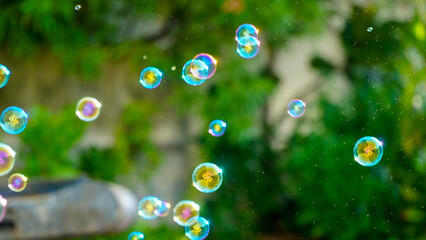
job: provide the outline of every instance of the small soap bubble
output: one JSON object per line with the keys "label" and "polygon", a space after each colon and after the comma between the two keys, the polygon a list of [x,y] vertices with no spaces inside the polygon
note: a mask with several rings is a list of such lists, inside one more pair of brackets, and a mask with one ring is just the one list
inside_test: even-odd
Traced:
{"label": "small soap bubble", "polygon": [[244,45],[247,43],[246,39],[250,37],[253,38],[257,39],[258,37],[258,29],[254,26],[250,24],[242,24],[237,30],[235,35],[235,39],[239,44]]}
{"label": "small soap bubble", "polygon": [[131,233],[128,236],[128,240],[140,240],[144,239],[144,234],[143,234],[140,232],[135,231]]}
{"label": "small soap bubble", "polygon": [[354,157],[357,162],[363,166],[372,166],[377,164],[381,159],[383,155],[383,144],[378,139],[374,137],[367,136],[358,140],[355,145],[354,148],[353,153],[354,151]]}
{"label": "small soap bubble", "polygon": [[175,71],[176,70],[176,66],[172,66],[171,69],[171,71]]}
{"label": "small soap bubble", "polygon": [[9,146],[5,144],[1,143],[0,144],[0,176],[3,176],[7,174],[13,169],[15,162],[15,151]]}
{"label": "small soap bubble", "polygon": [[[195,76],[194,76],[192,72],[196,70],[193,70],[191,69],[206,69],[207,72],[208,67],[203,62],[199,60],[193,59],[194,60],[189,60],[184,66],[182,70],[182,77],[186,83],[187,83],[190,85],[196,86],[201,84],[205,82],[206,79],[202,79]],[[201,71],[199,70],[197,70],[197,71]]]}
{"label": "small soap bubble", "polygon": [[197,61],[193,61],[190,69],[192,74],[196,77],[202,79],[206,79],[211,78],[214,74],[216,70],[217,66],[217,61],[214,57],[209,54],[203,53],[201,53],[194,57],[194,60],[198,60],[205,64],[200,66]]}
{"label": "small soap bubble", "polygon": [[3,195],[0,195],[0,221],[1,223],[4,218],[6,213],[7,201],[6,199],[1,196]]}
{"label": "small soap bubble", "polygon": [[224,121],[220,120],[214,120],[210,123],[208,132],[213,136],[215,137],[219,137],[223,135],[225,132],[227,124]]}
{"label": "small soap bubble", "polygon": [[159,216],[155,213],[159,213],[158,212],[161,207],[162,202],[156,197],[152,196],[148,196],[144,198],[139,202],[138,211],[138,213],[141,217],[145,219],[150,220],[157,218]]}
{"label": "small soap bubble", "polygon": [[0,124],[4,131],[10,134],[17,134],[21,132],[25,129],[27,124],[28,116],[25,112],[25,111],[18,107],[12,106],[5,109],[0,116]]}
{"label": "small soap bubble", "polygon": [[368,27],[367,30],[367,32],[372,32],[373,31],[373,27]]}
{"label": "small soap bubble", "polygon": [[185,232],[187,237],[192,240],[201,240],[206,238],[209,233],[209,222],[205,219],[202,217],[194,217],[189,220],[187,225],[185,227]]}
{"label": "small soap bubble", "polygon": [[140,78],[140,82],[145,88],[152,89],[158,87],[161,82],[163,74],[160,70],[154,67],[146,67],[141,73]]}
{"label": "small soap bubble", "polygon": [[10,73],[9,69],[5,66],[0,64],[0,88],[4,87],[7,83],[9,79]]}
{"label": "small soap bubble", "polygon": [[93,121],[99,116],[101,108],[101,103],[96,99],[92,97],[84,97],[78,101],[76,108],[76,115],[82,120],[88,122]]}
{"label": "small soap bubble", "polygon": [[156,215],[160,217],[164,217],[168,215],[170,211],[171,205],[169,202],[163,201],[162,200],[160,208],[155,212]]}
{"label": "small soap bubble", "polygon": [[27,177],[22,174],[18,173],[14,173],[16,174],[11,175],[8,181],[8,185],[9,189],[15,192],[20,192],[24,190],[26,188],[27,184]]}
{"label": "small soap bubble", "polygon": [[143,60],[146,60],[147,59],[147,55],[143,55]]}
{"label": "small soap bubble", "polygon": [[301,117],[304,113],[306,108],[306,105],[302,100],[296,99],[293,100],[289,102],[287,111],[289,115],[295,118]]}
{"label": "small soap bubble", "polygon": [[76,9],[77,11],[81,9],[81,5],[77,4],[75,7],[75,11]]}
{"label": "small soap bubble", "polygon": [[203,163],[199,165],[198,165],[193,172],[192,179],[194,187],[198,189],[201,192],[206,193],[210,193],[215,191],[221,186],[223,179],[222,169],[221,169],[216,165],[212,163]]}
{"label": "small soap bubble", "polygon": [[188,200],[183,200],[176,204],[176,205],[173,210],[173,216],[174,214],[173,220],[178,224],[181,226],[186,226],[189,220],[194,217],[198,217],[200,208],[199,205],[192,201]]}
{"label": "small soap bubble", "polygon": [[253,37],[248,37],[246,38],[240,39],[243,44],[238,43],[237,46],[237,53],[242,57],[247,59],[255,57],[259,52],[260,48],[260,41]]}

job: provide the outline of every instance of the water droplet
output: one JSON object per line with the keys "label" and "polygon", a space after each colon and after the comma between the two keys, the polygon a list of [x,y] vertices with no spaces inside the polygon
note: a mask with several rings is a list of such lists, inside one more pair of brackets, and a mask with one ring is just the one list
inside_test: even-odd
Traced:
{"label": "water droplet", "polygon": [[144,198],[139,202],[138,210],[138,214],[143,218],[149,220],[157,218],[157,215],[158,211],[161,207],[162,202],[156,197],[152,196],[148,196]]}
{"label": "water droplet", "polygon": [[25,111],[18,107],[12,106],[5,109],[0,116],[0,124],[4,131],[10,134],[17,134],[21,132],[25,129],[27,124],[28,116],[25,112]]}
{"label": "water droplet", "polygon": [[355,159],[358,163],[364,166],[372,166],[378,163],[381,159],[383,155],[383,144],[378,139],[374,137],[367,136],[358,140],[355,145],[353,150]]}
{"label": "water droplet", "polygon": [[221,169],[216,165],[212,163],[203,163],[199,165],[198,165],[193,172],[192,179],[194,187],[198,189],[200,191],[206,193],[210,193],[215,191],[221,186],[223,179],[222,169]]}
{"label": "water droplet", "polygon": [[8,185],[9,189],[15,192],[20,192],[24,190],[26,188],[27,184],[27,177],[22,174],[18,173],[14,173],[16,174],[11,175],[8,181]]}
{"label": "water droplet", "polygon": [[10,73],[9,69],[5,66],[0,64],[0,88],[4,87],[7,83],[9,79]]}
{"label": "water droplet", "polygon": [[173,220],[178,224],[181,226],[185,226],[188,222],[188,220],[194,217],[198,217],[200,208],[199,205],[192,201],[188,200],[183,200],[178,203],[175,206],[173,210],[173,216],[174,214]]}
{"label": "water droplet", "polygon": [[202,217],[194,217],[189,220],[187,225],[185,227],[185,232],[187,237],[192,240],[201,240],[206,238],[209,233],[209,222],[205,219]]}
{"label": "water droplet", "polygon": [[151,89],[155,88],[159,86],[161,82],[163,74],[162,73],[160,70],[154,67],[147,67],[141,72],[140,79],[140,83],[146,88]]}
{"label": "water droplet", "polygon": [[306,106],[306,105],[303,101],[298,99],[295,99],[289,102],[288,107],[287,111],[289,115],[295,118],[301,117],[305,112]]}
{"label": "water droplet", "polygon": [[84,97],[78,101],[76,109],[76,115],[82,120],[88,122],[93,121],[99,116],[101,108],[101,104],[97,99],[90,97]]}
{"label": "water droplet", "polygon": [[213,136],[215,137],[219,137],[223,135],[225,132],[227,124],[224,121],[220,120],[214,120],[210,123],[208,132]]}
{"label": "water droplet", "polygon": [[0,176],[3,176],[7,174],[13,169],[15,162],[15,151],[9,146],[5,144],[1,143],[0,144]]}

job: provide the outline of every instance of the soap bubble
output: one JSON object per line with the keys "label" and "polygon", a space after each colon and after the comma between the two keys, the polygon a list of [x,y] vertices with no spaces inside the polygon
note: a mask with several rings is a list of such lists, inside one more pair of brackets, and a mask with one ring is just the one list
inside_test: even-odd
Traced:
{"label": "soap bubble", "polygon": [[199,165],[198,165],[193,172],[192,178],[193,184],[199,191],[206,193],[210,193],[215,191],[221,186],[223,179],[222,169],[220,169],[217,165],[210,163],[203,163]]}
{"label": "soap bubble", "polygon": [[27,177],[22,174],[18,173],[15,173],[9,177],[8,185],[9,189],[15,192],[20,192],[24,190],[26,188],[27,184]]}
{"label": "soap bubble", "polygon": [[75,11],[76,9],[77,11],[81,9],[81,5],[77,4],[75,7]]}
{"label": "soap bubble", "polygon": [[358,163],[364,166],[372,166],[378,163],[381,159],[383,155],[383,144],[379,140],[374,137],[367,136],[358,140],[355,145],[353,150],[355,159]]}
{"label": "soap bubble", "polygon": [[4,87],[7,83],[9,79],[10,73],[9,69],[5,66],[0,64],[0,88]]}
{"label": "soap bubble", "polygon": [[214,120],[210,123],[208,132],[213,136],[215,137],[219,137],[223,135],[225,132],[227,124],[224,121],[220,120]]}
{"label": "soap bubble", "polygon": [[[202,79],[195,76],[194,76],[192,72],[195,71],[202,71],[198,69],[205,69],[206,73],[208,68],[206,65],[206,64],[199,60],[194,59],[192,60],[187,61],[182,70],[182,77],[187,84],[195,86],[202,84],[207,79]],[[196,69],[197,70],[192,70],[192,69]]]}
{"label": "soap bubble", "polygon": [[0,221],[1,223],[4,218],[6,213],[7,200],[0,195]]}
{"label": "soap bubble", "polygon": [[131,233],[128,236],[128,240],[140,240],[144,239],[144,234],[143,234],[140,232],[135,231]]}
{"label": "soap bubble", "polygon": [[161,207],[162,202],[156,197],[152,196],[148,196],[144,198],[139,202],[138,210],[138,214],[143,218],[149,220],[157,218],[157,214],[156,214]]}
{"label": "soap bubble", "polygon": [[367,30],[367,32],[372,32],[373,31],[373,27],[368,27]]}
{"label": "soap bubble", "polygon": [[198,217],[200,208],[199,205],[192,201],[188,200],[183,200],[176,204],[176,205],[173,210],[173,216],[174,214],[173,220],[178,224],[182,226],[186,226],[188,220],[194,217]]}
{"label": "soap bubble", "polygon": [[240,39],[242,44],[238,43],[237,46],[237,53],[242,57],[247,59],[255,57],[258,53],[260,49],[260,41],[253,37],[248,37],[246,38]]}
{"label": "soap bubble", "polygon": [[10,134],[17,134],[23,131],[25,128],[27,124],[28,115],[21,108],[13,106],[12,106],[5,109],[0,116],[0,124],[4,131]]}
{"label": "soap bubble", "polygon": [[3,176],[7,174],[13,169],[15,162],[15,151],[9,146],[5,144],[1,143],[0,144],[0,176]]}
{"label": "soap bubble", "polygon": [[211,77],[212,77],[216,70],[217,66],[217,61],[214,57],[209,54],[203,53],[196,55],[193,60],[198,60],[205,64],[202,65],[198,64],[198,61],[194,61],[192,62],[190,70],[193,75],[197,78],[202,79],[207,79]]}
{"label": "soap bubble", "polygon": [[293,100],[289,102],[287,111],[289,115],[295,118],[301,117],[304,113],[306,108],[306,105],[302,100],[296,99]]}
{"label": "soap bubble", "polygon": [[201,240],[206,238],[209,233],[209,222],[205,219],[202,217],[194,217],[190,219],[185,227],[185,232],[187,237],[192,240]]}
{"label": "soap bubble", "polygon": [[155,214],[160,217],[164,217],[168,215],[171,207],[171,204],[170,203],[165,201],[161,201],[161,205],[159,209],[157,210]]}
{"label": "soap bubble", "polygon": [[158,87],[161,82],[163,74],[160,70],[154,67],[146,67],[141,73],[140,78],[140,82],[145,88],[152,89]]}
{"label": "soap bubble", "polygon": [[78,101],[76,109],[76,115],[82,120],[88,122],[93,121],[99,116],[101,108],[101,104],[97,99],[90,97],[84,97]]}
{"label": "soap bubble", "polygon": [[235,39],[239,44],[244,45],[248,42],[246,41],[244,40],[250,37],[257,39],[258,37],[258,29],[254,26],[250,24],[243,24],[238,28],[236,32]]}

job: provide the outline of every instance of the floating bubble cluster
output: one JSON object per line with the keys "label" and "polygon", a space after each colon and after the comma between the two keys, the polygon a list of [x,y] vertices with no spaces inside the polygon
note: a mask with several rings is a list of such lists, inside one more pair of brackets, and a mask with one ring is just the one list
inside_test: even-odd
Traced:
{"label": "floating bubble cluster", "polygon": [[217,61],[212,55],[204,53],[200,53],[191,60],[187,61],[182,70],[182,77],[187,84],[191,85],[196,86],[201,84],[205,82],[205,80],[212,77],[216,71],[217,67]]}
{"label": "floating bubble cluster", "polygon": [[221,186],[223,179],[222,169],[221,169],[216,165],[212,163],[202,163],[196,167],[193,173],[192,178],[193,183],[194,187],[198,189],[200,191],[206,193],[210,193],[215,191]]}
{"label": "floating bubble cluster", "polygon": [[128,240],[140,240],[144,239],[144,234],[143,234],[140,232],[135,231],[135,232],[130,233],[128,236]]}
{"label": "floating bubble cluster", "polygon": [[160,70],[154,67],[146,67],[141,73],[140,78],[140,82],[145,88],[150,89],[151,89],[155,88],[159,86],[161,82],[163,74]]}
{"label": "floating bubble cluster", "polygon": [[157,197],[152,196],[148,196],[144,198],[139,202],[138,210],[138,214],[143,218],[149,220],[157,218],[159,216],[155,213],[159,213],[158,212],[161,207],[162,203]]}
{"label": "floating bubble cluster", "polygon": [[171,205],[170,203],[165,201],[161,201],[161,205],[160,207],[155,214],[160,217],[164,217],[168,215],[170,211]]}
{"label": "floating bubble cluster", "polygon": [[9,79],[10,73],[9,69],[5,66],[0,64],[0,88],[4,87],[7,83]]}
{"label": "floating bubble cluster", "polygon": [[11,175],[9,179],[8,184],[9,189],[15,192],[19,192],[23,191],[26,187],[28,178],[22,174],[18,173],[14,173],[16,174]]}
{"label": "floating bubble cluster", "polygon": [[255,57],[258,53],[260,49],[260,45],[261,43],[258,39],[258,32],[257,28],[250,24],[243,24],[238,28],[236,32],[235,39],[237,42],[237,53],[242,57],[247,59]]}
{"label": "floating bubble cluster", "polygon": [[178,224],[181,226],[186,226],[188,222],[188,220],[194,217],[198,217],[200,208],[198,204],[192,201],[188,200],[183,200],[178,203],[175,206],[173,210],[173,220]]}
{"label": "floating bubble cluster", "polygon": [[7,200],[0,195],[0,221],[1,223],[4,218],[6,213]]}
{"label": "floating bubble cluster", "polygon": [[368,27],[367,30],[367,32],[372,32],[373,31],[373,27]]}
{"label": "floating bubble cluster", "polygon": [[15,151],[9,146],[5,144],[1,143],[0,144],[0,176],[3,176],[7,174],[13,169],[15,162]]}
{"label": "floating bubble cluster", "polygon": [[289,115],[295,118],[301,117],[304,113],[305,111],[306,105],[302,100],[296,99],[289,102],[288,107],[287,111]]}
{"label": "floating bubble cluster", "polygon": [[362,138],[357,141],[354,147],[354,156],[356,161],[363,166],[372,166],[378,163],[381,159],[383,155],[383,144],[379,140],[374,137],[367,136]]}
{"label": "floating bubble cluster", "polygon": [[17,134],[23,131],[25,128],[27,124],[28,115],[25,112],[25,111],[18,107],[12,106],[5,109],[0,116],[0,124],[4,131],[10,134]]}
{"label": "floating bubble cluster", "polygon": [[99,116],[101,108],[101,103],[96,99],[92,97],[84,97],[78,101],[76,109],[76,115],[82,120],[88,122],[93,121]]}
{"label": "floating bubble cluster", "polygon": [[185,227],[185,232],[187,237],[192,240],[201,240],[206,238],[209,233],[209,222],[205,219],[202,217],[194,217],[190,219]]}
{"label": "floating bubble cluster", "polygon": [[220,120],[214,120],[210,123],[208,132],[213,136],[215,137],[219,137],[223,135],[225,132],[227,124],[224,121]]}

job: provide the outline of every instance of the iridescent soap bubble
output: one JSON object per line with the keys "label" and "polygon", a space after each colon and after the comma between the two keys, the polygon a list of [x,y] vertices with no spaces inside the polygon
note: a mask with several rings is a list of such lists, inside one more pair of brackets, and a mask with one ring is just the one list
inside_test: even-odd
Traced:
{"label": "iridescent soap bubble", "polygon": [[304,113],[306,108],[306,105],[302,100],[296,99],[293,100],[289,102],[287,111],[289,115],[295,118],[301,117]]}
{"label": "iridescent soap bubble", "polygon": [[368,27],[367,30],[367,32],[372,32],[373,31],[373,27]]}
{"label": "iridescent soap bubble", "polygon": [[223,179],[222,169],[221,169],[216,165],[212,163],[203,163],[199,165],[198,165],[193,172],[192,178],[193,184],[199,191],[206,193],[210,193],[215,191],[221,186]]}
{"label": "iridescent soap bubble", "polygon": [[192,70],[195,69],[207,69],[204,71],[208,72],[206,64],[199,60],[193,59],[194,60],[190,60],[183,66],[182,73],[182,77],[187,84],[195,86],[199,85],[205,82],[206,79],[202,79],[195,76],[194,76],[192,72],[198,71],[202,71],[200,70]]}
{"label": "iridescent soap bubble", "polygon": [[240,39],[243,44],[238,43],[237,46],[237,53],[242,57],[247,59],[255,57],[258,53],[260,49],[260,41],[253,37],[248,37],[246,38]]}
{"label": "iridescent soap bubble", "polygon": [[194,217],[190,219],[185,227],[185,232],[187,237],[192,240],[201,240],[206,238],[209,233],[209,222],[205,219],[202,217]]}
{"label": "iridescent soap bubble", "polygon": [[214,120],[210,123],[208,132],[213,136],[215,137],[219,137],[223,135],[225,132],[227,124],[224,121],[220,120]]}
{"label": "iridescent soap bubble", "polygon": [[0,195],[0,221],[1,223],[4,218],[6,213],[7,200]]}
{"label": "iridescent soap bubble", "polygon": [[9,69],[5,66],[0,64],[0,88],[4,87],[7,83],[9,79],[10,73]]}
{"label": "iridescent soap bubble", "polygon": [[81,5],[77,4],[75,7],[75,11],[76,9],[77,11],[81,9]]}
{"label": "iridescent soap bubble", "polygon": [[154,67],[146,67],[141,73],[140,78],[140,82],[145,88],[152,89],[158,87],[161,82],[163,74],[160,70]]}
{"label": "iridescent soap bubble", "polygon": [[144,239],[144,234],[143,234],[140,232],[135,231],[131,233],[128,236],[128,240],[140,240]]}
{"label": "iridescent soap bubble", "polygon": [[188,200],[183,200],[176,204],[176,205],[173,210],[173,216],[174,214],[173,220],[178,224],[185,227],[188,222],[188,220],[194,217],[198,217],[200,208],[199,205],[192,201]]}
{"label": "iridescent soap bubble", "polygon": [[25,112],[25,111],[18,107],[12,106],[5,109],[0,116],[0,124],[4,131],[10,134],[17,134],[23,131],[25,128],[27,124],[28,115]]}
{"label": "iridescent soap bubble", "polygon": [[93,121],[99,116],[101,108],[101,103],[96,99],[92,97],[84,97],[78,101],[76,108],[76,115],[82,120],[88,122]]}
{"label": "iridescent soap bubble", "polygon": [[200,66],[198,65],[201,65],[197,63],[197,61],[193,61],[190,69],[192,74],[197,78],[202,79],[207,79],[211,77],[212,77],[216,70],[217,66],[217,61],[214,57],[209,54],[203,53],[196,55],[193,60],[198,60],[205,64],[203,64]]}
{"label": "iridescent soap bubble", "polygon": [[20,192],[24,190],[26,188],[27,184],[27,177],[22,174],[18,173],[15,173],[9,177],[8,185],[9,189],[15,192]]}
{"label": "iridescent soap bubble", "polygon": [[171,205],[170,203],[165,201],[161,201],[161,205],[159,209],[155,212],[156,215],[160,217],[164,217],[168,215],[170,211]]}
{"label": "iridescent soap bubble", "polygon": [[162,202],[156,197],[152,196],[148,196],[144,198],[139,202],[138,210],[138,214],[143,218],[149,220],[157,218],[157,215],[158,211],[161,207]]}
{"label": "iridescent soap bubble", "polygon": [[7,174],[13,169],[15,162],[15,151],[9,146],[5,144],[1,143],[0,144],[0,176],[3,176]]}
{"label": "iridescent soap bubble", "polygon": [[358,163],[364,166],[372,166],[378,163],[381,159],[383,155],[383,144],[379,140],[374,137],[367,136],[358,140],[355,145],[353,150],[355,159]]}
{"label": "iridescent soap bubble", "polygon": [[239,44],[244,45],[248,42],[246,41],[244,40],[250,37],[257,39],[258,37],[258,29],[254,26],[250,24],[242,24],[237,30],[235,35],[235,39]]}

